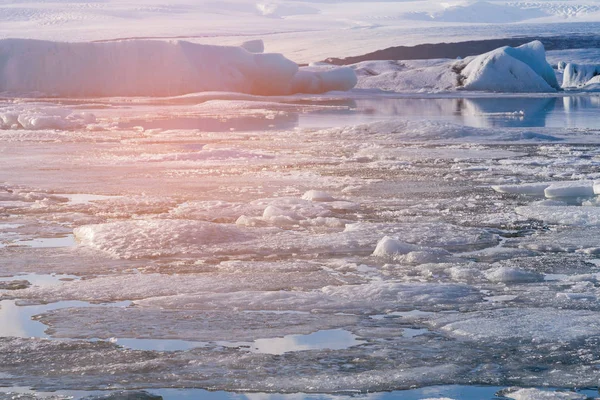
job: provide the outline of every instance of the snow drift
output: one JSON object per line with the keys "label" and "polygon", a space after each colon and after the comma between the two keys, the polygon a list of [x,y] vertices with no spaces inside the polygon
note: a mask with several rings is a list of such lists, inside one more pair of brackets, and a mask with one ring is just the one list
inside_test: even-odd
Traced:
{"label": "snow drift", "polygon": [[324,71],[314,70],[300,70],[297,64],[279,54],[261,53],[262,47],[256,43],[246,44],[242,47],[202,45],[183,41],[129,40],[105,43],[69,43],[22,39],[0,39],[0,92],[17,95],[89,97],[87,96],[172,96],[195,92],[214,91],[238,92],[261,95],[283,95],[295,93],[317,93],[333,90],[349,90],[357,81],[351,69],[342,68]]}

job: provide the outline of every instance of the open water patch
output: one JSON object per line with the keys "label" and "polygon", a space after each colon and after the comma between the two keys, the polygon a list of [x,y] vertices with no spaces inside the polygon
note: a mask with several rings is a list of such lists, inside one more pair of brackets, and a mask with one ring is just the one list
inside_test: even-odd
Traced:
{"label": "open water patch", "polygon": [[329,330],[321,330],[308,334],[287,335],[283,337],[257,339],[252,342],[218,341],[210,342],[191,341],[187,340],[167,339],[125,338],[115,338],[110,340],[115,344],[133,350],[160,351],[185,351],[200,347],[219,346],[233,348],[238,348],[243,351],[255,353],[279,355],[290,352],[313,350],[340,350],[366,343],[348,330],[340,329],[331,329]]}
{"label": "open water patch", "polygon": [[127,307],[132,303],[127,301],[103,304],[92,304],[81,301],[62,301],[48,304],[34,305],[18,305],[16,300],[2,300],[0,303],[0,337],[41,338],[52,339],[45,331],[48,327],[35,319],[36,315],[42,314],[50,311],[64,308],[109,306],[110,307]]}

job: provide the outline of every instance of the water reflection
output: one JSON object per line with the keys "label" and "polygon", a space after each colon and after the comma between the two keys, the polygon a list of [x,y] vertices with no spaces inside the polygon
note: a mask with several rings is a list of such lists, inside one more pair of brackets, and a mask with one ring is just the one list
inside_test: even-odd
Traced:
{"label": "water reflection", "polygon": [[133,119],[126,122],[120,122],[118,126],[123,129],[131,129],[135,127],[142,127],[146,129],[181,130],[199,130],[205,132],[250,131],[265,131],[277,129],[284,130],[292,129],[298,125],[298,116],[295,112],[283,113],[278,114],[246,116],[230,116],[226,117],[218,116],[175,116],[171,118],[165,118],[151,119],[147,118],[141,119]]}
{"label": "water reflection", "polygon": [[37,315],[64,308],[89,307],[128,307],[131,303],[126,301],[104,304],[92,304],[81,301],[62,301],[50,304],[18,306],[14,300],[4,300],[0,302],[0,337],[43,338],[50,338],[45,332],[48,327],[35,319],[32,318]]}
{"label": "water reflection", "polygon": [[565,97],[488,97],[466,98],[400,98],[382,97],[334,99],[294,99],[282,103],[280,108],[275,102],[268,107],[272,113],[248,115],[233,113],[227,116],[211,115],[161,115],[155,118],[133,118],[119,123],[119,128],[130,129],[140,126],[145,129],[184,130],[190,129],[208,132],[288,130],[296,128],[321,128],[354,125],[393,118],[447,122],[474,127],[554,127],[595,128],[600,112],[600,97],[592,95]]}
{"label": "water reflection", "polygon": [[[344,104],[349,109],[324,110],[300,115],[299,127],[318,127],[361,124],[396,117],[413,120],[422,120],[448,122],[466,126],[487,128],[496,127],[519,128],[517,127],[596,128],[600,115],[600,97],[587,95],[568,97],[507,97],[467,98],[378,98],[347,100]],[[339,106],[340,102],[336,100],[335,105]]]}
{"label": "water reflection", "polygon": [[330,330],[323,330],[305,335],[290,335],[280,338],[256,339],[252,348],[254,352],[270,354],[283,354],[287,352],[307,350],[318,350],[323,349],[338,350],[347,348],[364,343],[364,341],[358,339],[355,335],[348,331],[341,329],[334,329]]}

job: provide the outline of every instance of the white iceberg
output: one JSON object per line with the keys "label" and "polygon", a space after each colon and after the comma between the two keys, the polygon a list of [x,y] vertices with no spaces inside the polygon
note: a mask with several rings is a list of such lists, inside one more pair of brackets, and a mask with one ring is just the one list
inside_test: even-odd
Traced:
{"label": "white iceberg", "polygon": [[507,92],[553,92],[560,88],[554,71],[546,60],[545,50],[541,41],[534,41],[515,48],[506,46],[481,55],[469,60],[461,74],[464,78],[463,87],[468,90],[477,90]]}
{"label": "white iceberg", "polygon": [[247,42],[241,47],[202,45],[184,41],[128,40],[111,42],[71,43],[22,39],[0,39],[0,93],[22,96],[104,97],[117,96],[173,96],[206,91],[236,92],[260,95],[285,95],[295,93],[319,93],[327,91],[352,89],[357,79],[350,68],[331,69],[299,69],[298,65],[280,54],[261,53],[262,45],[257,42]]}

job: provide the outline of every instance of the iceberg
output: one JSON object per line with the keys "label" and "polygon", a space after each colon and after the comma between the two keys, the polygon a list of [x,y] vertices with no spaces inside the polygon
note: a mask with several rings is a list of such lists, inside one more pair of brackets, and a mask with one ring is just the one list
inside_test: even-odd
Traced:
{"label": "iceberg", "polygon": [[241,47],[205,45],[182,41],[140,40],[127,40],[112,42],[95,42],[73,43],[23,39],[0,39],[0,93],[16,96],[57,97],[167,96],[174,96],[197,92],[217,91],[222,92],[237,92],[256,95],[287,95],[295,93],[319,93],[327,91],[351,89],[357,81],[352,70],[345,68],[322,70],[313,69],[300,69],[297,64],[280,54],[262,53],[262,44],[257,41],[244,43]]}
{"label": "iceberg", "polygon": [[563,82],[562,84],[563,88],[577,88],[594,84],[600,84],[600,65],[568,63],[564,66],[563,77]]}
{"label": "iceberg", "polygon": [[358,77],[357,88],[386,90],[398,92],[449,92],[459,90],[519,93],[555,92],[560,89],[555,72],[547,61],[544,46],[540,41],[534,41],[514,48],[507,46],[476,56],[468,57],[462,60],[439,59],[435,60],[383,61],[366,61],[351,65]]}
{"label": "iceberg", "polygon": [[555,73],[546,60],[544,45],[539,41],[534,41],[515,48],[506,46],[481,55],[471,59],[461,72],[464,89],[471,90],[495,91],[502,92],[552,92],[560,89]]}

